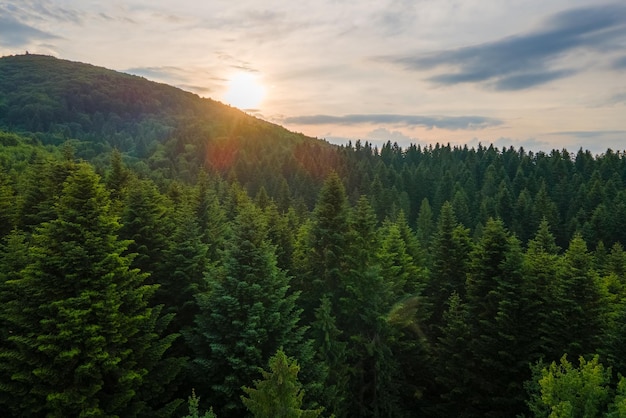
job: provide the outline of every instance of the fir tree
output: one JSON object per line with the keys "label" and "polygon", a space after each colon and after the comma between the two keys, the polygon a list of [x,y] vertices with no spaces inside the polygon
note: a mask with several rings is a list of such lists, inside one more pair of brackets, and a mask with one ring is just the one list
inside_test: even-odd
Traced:
{"label": "fir tree", "polygon": [[263,380],[255,380],[255,388],[243,387],[244,391],[248,397],[241,396],[243,403],[255,418],[312,418],[319,417],[323,409],[307,410],[302,410],[303,398],[305,394],[298,380],[298,373],[300,368],[296,360],[288,358],[281,348],[269,360],[270,372],[262,370]]}
{"label": "fir tree", "polygon": [[199,311],[196,316],[194,329],[186,334],[195,356],[190,366],[195,386],[208,397],[220,417],[241,416],[243,409],[240,402],[241,386],[253,380],[259,367],[263,366],[274,352],[281,346],[297,355],[301,355],[303,328],[298,325],[300,311],[296,307],[297,293],[288,294],[289,280],[284,271],[277,268],[274,250],[267,240],[267,227],[263,213],[250,202],[242,202],[234,221],[233,232],[224,255],[224,265],[222,270],[211,270],[211,274],[207,277],[209,290],[197,295]]}
{"label": "fir tree", "polygon": [[[13,291],[20,294],[19,302],[3,307],[2,316],[13,331],[7,348],[0,353],[4,367],[1,388],[4,407],[15,414],[63,416],[95,415],[102,416],[149,416],[169,399],[164,389],[177,373],[177,361],[162,360],[164,353],[176,336],[159,337],[159,328],[168,318],[159,318],[158,311],[147,308],[148,299],[155,289],[144,285],[145,274],[130,268],[131,257],[124,256],[128,243],[117,239],[118,221],[109,211],[109,199],[98,178],[87,165],[79,164],[66,180],[55,206],[56,218],[41,225],[34,233],[29,263],[15,279],[5,282]],[[171,403],[168,411],[177,406]]]}

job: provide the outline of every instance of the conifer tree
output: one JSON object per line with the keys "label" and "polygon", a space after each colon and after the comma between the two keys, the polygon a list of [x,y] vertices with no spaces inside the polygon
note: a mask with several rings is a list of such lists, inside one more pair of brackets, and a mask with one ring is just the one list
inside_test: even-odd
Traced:
{"label": "conifer tree", "polygon": [[162,274],[161,268],[163,260],[163,252],[167,247],[167,237],[172,233],[169,229],[171,225],[167,221],[165,199],[159,192],[153,182],[146,180],[135,180],[129,187],[129,191],[121,220],[123,225],[120,231],[120,236],[125,239],[132,240],[128,250],[137,255],[133,261],[133,266],[150,275],[148,281],[153,284],[160,283]]}
{"label": "conifer tree", "polygon": [[429,301],[432,312],[430,317],[431,331],[435,335],[439,335],[438,330],[442,323],[443,314],[447,309],[446,304],[452,294],[456,293],[462,298],[465,294],[465,284],[471,246],[469,235],[469,230],[460,225],[456,220],[453,208],[449,202],[445,202],[441,209],[436,231],[432,242],[431,256],[433,260],[428,284],[424,292]]}
{"label": "conifer tree", "polygon": [[467,282],[468,311],[470,315],[472,330],[470,346],[473,363],[471,374],[473,390],[471,403],[482,416],[510,416],[519,413],[523,399],[522,382],[527,379],[523,373],[527,368],[527,348],[528,342],[525,338],[522,322],[524,316],[523,304],[522,255],[518,240],[509,236],[501,220],[489,219],[483,232],[483,236],[471,254],[471,259]]}
{"label": "conifer tree", "polygon": [[305,226],[300,235],[298,244],[299,248],[295,249],[294,258],[295,288],[302,291],[301,305],[304,309],[304,317],[307,322],[312,322],[314,310],[319,306],[320,301],[323,296],[328,296],[334,308],[340,307],[340,299],[344,297],[342,291],[345,287],[343,283],[349,271],[349,265],[346,251],[350,244],[349,229],[349,210],[344,187],[338,175],[334,171],[327,178],[319,194],[318,200],[313,213],[311,223]]}
{"label": "conifer tree", "polygon": [[557,310],[560,314],[562,320],[556,332],[560,342],[561,351],[569,356],[579,356],[595,353],[600,345],[600,339],[605,331],[606,319],[606,297],[597,274],[592,268],[592,259],[585,242],[580,235],[576,235],[571,241],[567,250],[562,258],[557,275],[559,290],[557,301],[558,305]]}
{"label": "conifer tree", "polygon": [[241,387],[255,378],[258,368],[266,364],[272,354],[281,346],[298,357],[303,354],[303,328],[298,325],[300,311],[296,307],[297,293],[288,294],[289,280],[284,271],[277,268],[274,250],[268,241],[266,221],[261,211],[249,202],[241,202],[234,221],[233,232],[225,251],[223,269],[210,271],[208,277],[208,290],[197,295],[199,311],[196,316],[194,329],[186,334],[195,357],[190,365],[195,387],[206,396],[219,417],[241,416],[244,408],[240,401]]}
{"label": "conifer tree", "polygon": [[262,370],[263,380],[255,380],[255,388],[246,387],[242,388],[248,397],[241,396],[243,403],[255,418],[312,418],[319,417],[323,409],[307,410],[302,410],[303,398],[305,394],[298,380],[299,365],[295,359],[288,358],[281,348],[269,360],[270,372]]}
{"label": "conifer tree", "polygon": [[[4,408],[16,415],[85,416],[149,416],[166,403],[169,397],[163,390],[178,372],[176,359],[164,360],[163,355],[177,336],[160,337],[159,333],[167,322],[167,318],[160,318],[158,309],[148,309],[147,304],[154,287],[143,285],[146,275],[130,267],[131,257],[124,255],[129,242],[117,240],[118,222],[110,213],[108,195],[90,167],[79,163],[64,183],[55,208],[56,217],[38,227],[33,235],[29,264],[20,273],[18,278],[4,282],[19,296],[19,302],[3,307],[2,316],[12,331],[8,347],[0,352],[4,369],[0,386]],[[169,412],[177,406],[174,402],[166,407]]]}
{"label": "conifer tree", "polygon": [[325,367],[323,389],[321,395],[323,404],[329,412],[338,417],[347,416],[346,405],[347,387],[349,376],[349,366],[346,361],[346,351],[347,343],[341,339],[342,331],[337,328],[330,300],[328,297],[323,297],[320,304],[315,313],[315,320],[311,325],[311,333],[316,353],[316,359]]}
{"label": "conifer tree", "polygon": [[560,249],[556,244],[554,235],[550,231],[548,221],[544,218],[541,222],[534,238],[529,241],[524,263],[524,277],[527,284],[524,289],[527,299],[525,307],[528,312],[525,322],[528,330],[536,330],[534,341],[534,346],[530,350],[530,361],[533,363],[541,358],[547,361],[555,361],[562,356],[562,345],[558,338],[563,318],[559,308],[560,291],[556,279],[559,261],[558,253]]}

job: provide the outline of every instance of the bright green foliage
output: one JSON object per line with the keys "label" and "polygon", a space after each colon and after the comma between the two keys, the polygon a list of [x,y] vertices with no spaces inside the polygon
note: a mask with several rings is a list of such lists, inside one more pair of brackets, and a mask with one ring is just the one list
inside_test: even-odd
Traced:
{"label": "bright green foliage", "polygon": [[192,393],[188,400],[188,405],[189,411],[188,415],[187,415],[182,418],[218,418],[213,412],[212,408],[211,408],[203,414],[201,415],[199,408],[199,402],[200,398],[196,396],[194,389],[192,389]]}
{"label": "bright green foliage", "polygon": [[15,201],[16,199],[15,192],[8,176],[4,172],[0,171],[0,238],[8,234],[15,225],[16,223],[16,210]]}
{"label": "bright green foliage", "polygon": [[[154,304],[163,306],[166,313],[175,315],[169,326],[170,331],[178,333],[193,327],[195,316],[198,312],[197,302],[194,295],[206,290],[207,285],[204,276],[208,268],[208,246],[202,242],[202,234],[198,227],[193,208],[188,204],[184,203],[179,205],[173,218],[175,224],[173,233],[167,243],[167,247],[163,252],[163,260],[160,270],[163,272],[160,285],[154,296]],[[178,354],[189,355],[189,350],[181,337],[174,344],[174,349]]]}
{"label": "bright green foliage", "polygon": [[613,404],[609,408],[609,414],[606,414],[608,418],[626,418],[626,378],[620,377],[616,390],[615,398]]}
{"label": "bright green foliage", "polygon": [[255,418],[312,418],[319,417],[323,409],[307,410],[302,409],[304,393],[297,377],[300,369],[296,360],[288,358],[280,348],[269,360],[270,372],[262,370],[263,380],[255,380],[255,388],[243,387],[244,391],[248,397],[241,396],[241,399],[248,410],[252,413]]}
{"label": "bright green foliage", "polygon": [[383,226],[380,231],[381,241],[378,252],[378,258],[381,268],[381,273],[384,282],[390,286],[391,293],[393,298],[401,298],[420,294],[424,285],[425,268],[418,266],[413,258],[409,253],[407,249],[407,245],[402,236],[401,231],[401,227],[396,223],[392,223],[388,221]]}
{"label": "bright green foliage", "polygon": [[121,203],[127,192],[128,185],[131,178],[131,172],[124,165],[122,161],[122,153],[116,149],[112,152],[111,159],[111,167],[106,179],[106,183],[111,195],[111,199],[114,205]]}
{"label": "bright green foliage", "polygon": [[[588,418],[605,416],[611,397],[611,390],[609,386],[611,375],[610,369],[606,369],[599,362],[598,356],[594,356],[589,362],[582,357],[579,358],[579,368],[574,367],[564,355],[558,364],[553,361],[549,367],[541,369],[541,376],[538,381],[540,392],[531,397],[529,406],[535,417],[564,418]],[[625,383],[621,383],[622,388]]]}
{"label": "bright green foliage", "polygon": [[117,240],[118,222],[110,213],[108,195],[90,167],[80,163],[64,183],[55,208],[56,218],[39,226],[33,235],[28,264],[15,279],[4,283],[19,298],[3,306],[1,314],[10,331],[7,347],[0,352],[3,368],[0,386],[3,408],[16,416],[26,412],[33,415],[46,414],[53,416],[150,416],[155,405],[164,405],[169,397],[161,391],[177,373],[176,362],[159,363],[175,336],[160,339],[158,334],[167,318],[159,319],[157,310],[147,309],[147,302],[154,289],[144,285],[145,275],[130,268],[131,258],[123,255],[129,243]]}
{"label": "bright green foliage", "polygon": [[367,200],[361,197],[352,213],[350,219],[349,247],[344,248],[344,254],[351,269],[340,284],[340,298],[336,307],[338,325],[347,339],[347,362],[354,367],[348,383],[349,413],[361,416],[373,416],[398,415],[395,399],[398,390],[394,387],[397,365],[392,350],[392,329],[385,319],[384,314],[389,311],[394,301],[393,292],[393,283],[385,280],[376,256],[379,247],[375,216]]}
{"label": "bright green foliage", "polygon": [[250,203],[243,202],[234,221],[232,236],[227,245],[222,271],[213,269],[208,277],[208,291],[197,294],[199,312],[196,317],[194,329],[186,335],[195,357],[190,365],[194,386],[201,389],[221,417],[241,416],[243,408],[240,402],[241,386],[253,380],[257,371],[279,347],[300,352],[303,330],[298,324],[300,311],[294,306],[298,294],[288,294],[289,280],[284,271],[277,268],[274,250],[267,240],[267,227],[262,211]]}

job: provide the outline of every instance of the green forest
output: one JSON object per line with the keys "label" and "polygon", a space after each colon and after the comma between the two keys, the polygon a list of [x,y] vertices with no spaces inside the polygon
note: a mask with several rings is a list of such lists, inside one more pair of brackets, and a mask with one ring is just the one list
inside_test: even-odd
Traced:
{"label": "green forest", "polygon": [[626,154],[608,149],[599,156],[585,150],[538,152],[484,145],[472,148],[439,144],[402,148],[391,141],[380,147],[361,141],[342,146],[288,131],[223,104],[134,76],[41,55],[1,57],[0,63],[0,414],[14,417],[626,417],[626,217]]}

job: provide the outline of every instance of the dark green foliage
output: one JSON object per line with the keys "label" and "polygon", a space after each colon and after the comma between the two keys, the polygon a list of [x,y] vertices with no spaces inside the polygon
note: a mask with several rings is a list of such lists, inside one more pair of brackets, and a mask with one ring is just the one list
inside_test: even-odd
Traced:
{"label": "dark green foliage", "polygon": [[510,416],[518,412],[523,404],[522,382],[527,379],[526,373],[528,362],[528,348],[534,336],[527,333],[524,324],[526,299],[522,268],[523,260],[518,240],[508,234],[500,220],[489,219],[485,227],[482,238],[472,252],[467,281],[467,305],[471,328],[471,339],[469,343],[472,359],[472,365],[470,369],[470,382],[472,390],[470,405],[478,411],[480,416]]}
{"label": "dark green foliage", "polygon": [[469,231],[457,222],[452,205],[446,202],[441,210],[431,249],[432,264],[429,282],[426,289],[426,295],[430,301],[432,313],[431,320],[434,335],[438,335],[438,329],[441,325],[442,317],[447,308],[446,304],[453,293],[457,293],[462,298],[465,294],[465,281],[471,247]]}
{"label": "dark green foliage", "polygon": [[[74,414],[81,408],[96,415],[180,416],[186,413],[181,401],[197,386],[206,406],[215,405],[227,416],[246,413],[239,397],[280,345],[299,363],[306,410],[324,405],[337,416],[513,416],[524,412],[522,383],[531,376],[528,364],[597,353],[616,372],[625,374],[626,268],[626,159],[623,152],[535,152],[486,146],[412,145],[357,143],[339,147],[295,134],[212,101],[142,79],[94,67],[41,56],[0,58],[0,126],[12,132],[0,132],[0,373],[0,411],[19,416]],[[621,383],[608,413],[618,417],[626,385]],[[183,354],[188,356],[189,373],[175,379]],[[93,172],[106,178],[102,185]],[[187,339],[175,337],[183,329]]]}
{"label": "dark green foliage", "polygon": [[300,311],[294,306],[298,294],[288,294],[289,280],[284,271],[277,268],[274,250],[267,240],[267,226],[262,212],[251,203],[245,201],[239,208],[233,227],[233,233],[224,255],[223,269],[212,269],[207,277],[209,290],[196,294],[199,311],[196,317],[196,327],[186,335],[195,357],[190,365],[195,387],[205,394],[220,417],[241,416],[244,406],[240,403],[241,387],[248,382],[253,381],[259,368],[266,364],[272,354],[280,347],[290,350],[301,349],[304,328],[298,325]]}
{"label": "dark green foliage", "polygon": [[597,274],[592,268],[592,258],[583,239],[578,235],[572,239],[563,258],[557,275],[559,286],[559,294],[555,299],[558,306],[558,311],[563,320],[558,331],[562,344],[562,352],[572,356],[578,356],[591,354],[597,351],[600,345],[600,339],[606,327],[606,299],[604,290],[601,285]]}
{"label": "dark green foliage", "polygon": [[349,224],[348,220],[349,210],[344,186],[336,173],[332,173],[327,179],[320,193],[310,224],[305,224],[300,233],[299,246],[293,256],[299,258],[294,260],[295,288],[302,291],[302,305],[304,309],[304,319],[312,322],[314,309],[318,308],[320,299],[324,296],[328,296],[334,307],[339,306],[339,301],[343,298],[344,280],[349,270],[348,260],[346,250],[349,246]]}

